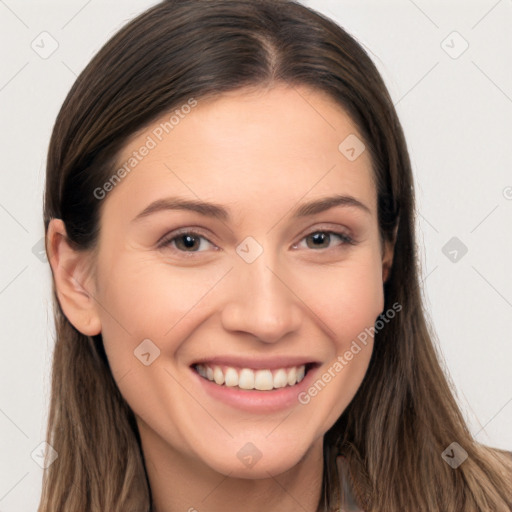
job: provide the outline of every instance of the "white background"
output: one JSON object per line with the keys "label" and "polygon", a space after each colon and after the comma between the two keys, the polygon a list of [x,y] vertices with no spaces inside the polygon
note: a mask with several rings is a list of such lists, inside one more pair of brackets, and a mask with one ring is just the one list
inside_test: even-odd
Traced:
{"label": "white background", "polygon": [[[418,237],[426,304],[459,399],[472,432],[481,443],[512,450],[512,335],[512,273],[509,266],[512,259],[512,42],[509,30],[512,23],[512,1],[495,0],[435,2],[424,0],[369,1],[315,0],[302,2],[335,19],[367,49],[385,79],[404,128],[411,155],[418,199]],[[45,437],[53,340],[53,320],[50,305],[51,274],[48,263],[35,256],[33,250],[43,237],[42,202],[46,153],[53,124],[65,96],[82,69],[107,40],[130,19],[157,2],[134,0],[106,4],[97,0],[38,1],[0,0],[0,131],[1,135],[0,210],[1,247],[0,276],[1,346],[0,371],[0,512],[31,512],[37,509],[42,471],[30,455]],[[30,45],[44,30],[50,33],[60,46],[48,59],[41,58]],[[455,263],[442,253],[443,246],[454,236],[467,246],[468,252]],[[470,45],[462,55],[452,59],[463,49],[464,39]]]}

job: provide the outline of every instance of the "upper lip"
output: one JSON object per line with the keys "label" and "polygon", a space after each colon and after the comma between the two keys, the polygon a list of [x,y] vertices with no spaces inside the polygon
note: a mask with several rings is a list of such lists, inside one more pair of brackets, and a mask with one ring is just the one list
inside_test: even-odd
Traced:
{"label": "upper lip", "polygon": [[251,357],[230,355],[228,356],[217,356],[201,358],[200,360],[196,360],[191,366],[194,366],[198,364],[208,364],[221,366],[222,365],[241,368],[258,369],[275,369],[305,365],[309,363],[314,364],[319,364],[314,358],[283,356],[275,356],[271,358],[267,357]]}

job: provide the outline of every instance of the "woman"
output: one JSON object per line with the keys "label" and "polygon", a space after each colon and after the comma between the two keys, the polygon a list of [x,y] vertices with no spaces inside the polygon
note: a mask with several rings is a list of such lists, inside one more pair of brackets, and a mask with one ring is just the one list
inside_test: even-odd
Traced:
{"label": "woman", "polygon": [[58,455],[45,474],[39,511],[90,511],[261,510],[468,511],[509,510],[512,502],[511,454],[476,443],[470,434],[440,366],[424,314],[415,251],[413,179],[405,139],[386,86],[367,54],[341,27],[312,10],[291,1],[184,0],[161,2],[128,24],[101,49],[74,84],[59,113],[49,149],[44,207],[47,251],[53,274],[56,339],[47,441]]}

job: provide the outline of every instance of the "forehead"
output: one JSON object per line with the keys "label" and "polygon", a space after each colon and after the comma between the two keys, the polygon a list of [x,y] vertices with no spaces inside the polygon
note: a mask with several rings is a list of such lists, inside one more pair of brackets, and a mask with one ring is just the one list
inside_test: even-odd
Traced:
{"label": "forehead", "polygon": [[149,203],[166,195],[182,195],[190,198],[213,199],[217,202],[245,209],[255,208],[261,211],[262,206],[297,201],[301,197],[312,198],[336,191],[360,197],[373,208],[376,198],[371,160],[368,151],[364,151],[355,159],[347,158],[345,141],[358,144],[357,151],[364,147],[356,126],[343,108],[324,93],[304,87],[278,86],[268,90],[238,90],[205,100],[197,99],[195,106],[182,109],[178,106],[135,135],[119,154],[116,169],[125,167],[124,177],[109,194],[106,208],[129,205],[138,211]]}

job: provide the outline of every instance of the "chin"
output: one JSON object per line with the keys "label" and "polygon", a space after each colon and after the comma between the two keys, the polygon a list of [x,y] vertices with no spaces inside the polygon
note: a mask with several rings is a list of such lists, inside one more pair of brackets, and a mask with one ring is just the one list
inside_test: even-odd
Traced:
{"label": "chin", "polygon": [[261,442],[256,441],[252,443],[245,438],[241,443],[231,440],[232,448],[217,445],[218,450],[207,457],[201,457],[204,463],[219,473],[232,478],[255,479],[264,479],[287,472],[295,466],[303,459],[311,445],[304,447],[301,441],[289,438],[284,442],[277,441],[273,443],[270,436],[265,440],[266,434],[262,434]]}

